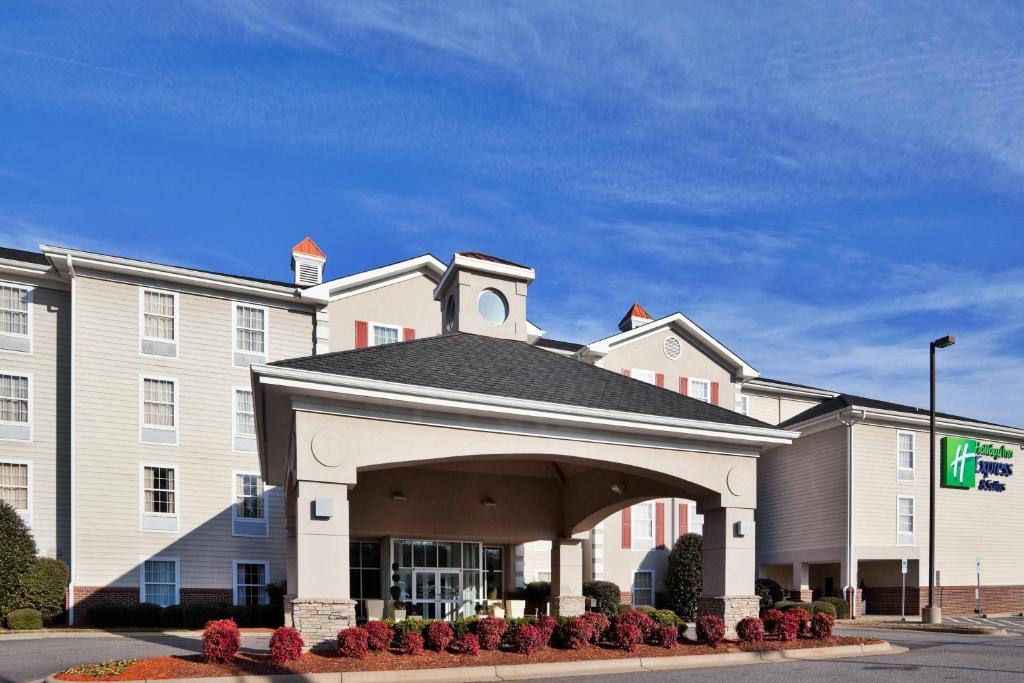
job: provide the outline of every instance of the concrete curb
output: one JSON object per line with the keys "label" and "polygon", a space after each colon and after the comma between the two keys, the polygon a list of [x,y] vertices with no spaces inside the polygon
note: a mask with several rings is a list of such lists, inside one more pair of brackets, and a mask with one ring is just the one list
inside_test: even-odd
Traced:
{"label": "concrete curb", "polygon": [[1024,635],[1001,628],[980,626],[938,625],[923,624],[918,623],[879,622],[872,624],[863,623],[859,624],[847,623],[837,624],[836,626],[844,629],[879,630],[898,630],[966,635],[981,635],[1002,637],[1006,636],[1010,637]]}
{"label": "concrete curb", "polygon": [[[557,678],[603,674],[635,674],[645,672],[723,667],[819,660],[904,653],[909,650],[884,641],[876,644],[840,646],[786,650],[622,659],[590,660],[530,664],[398,670],[257,676],[217,677],[197,679],[160,679],[124,681],[118,683],[193,683],[198,680],[218,683],[472,683],[543,678]],[[45,679],[45,683],[68,683],[50,676]]]}

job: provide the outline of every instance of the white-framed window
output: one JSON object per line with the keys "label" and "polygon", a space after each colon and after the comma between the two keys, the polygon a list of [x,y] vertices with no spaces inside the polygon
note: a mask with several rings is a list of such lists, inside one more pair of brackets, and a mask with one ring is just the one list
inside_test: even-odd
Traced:
{"label": "white-framed window", "polygon": [[14,438],[22,441],[28,437],[28,430],[31,424],[31,377],[26,374],[2,373],[0,377],[0,438]]}
{"label": "white-framed window", "polygon": [[911,496],[897,496],[897,545],[913,545],[915,541],[915,499]]}
{"label": "white-framed window", "polygon": [[269,596],[265,588],[270,581],[269,568],[269,562],[264,560],[233,560],[234,590],[234,605],[254,606],[269,603]]}
{"label": "white-framed window", "polygon": [[915,435],[913,432],[897,431],[897,468],[899,481],[914,481],[915,477]]}
{"label": "white-framed window", "polygon": [[711,385],[710,380],[702,379],[688,378],[688,396],[706,402],[711,402]]}
{"label": "white-framed window", "polygon": [[256,436],[256,429],[252,390],[246,389],[234,389],[234,432],[236,436],[252,438]]}
{"label": "white-framed window", "polygon": [[697,513],[696,504],[697,503],[691,502],[688,505],[688,532],[703,535],[703,528],[704,516]]}
{"label": "white-framed window", "polygon": [[143,387],[142,405],[143,419],[143,426],[148,428],[171,429],[176,428],[176,410],[177,389],[175,380],[159,378],[144,377],[142,381]]}
{"label": "white-framed window", "polygon": [[31,352],[32,312],[32,305],[33,288],[11,283],[0,283],[0,350],[26,352]]}
{"label": "white-framed window", "polygon": [[31,526],[32,489],[32,469],[30,461],[0,461],[0,499],[10,504],[25,521],[27,525]]}
{"label": "white-framed window", "polygon": [[633,574],[633,580],[631,588],[631,602],[634,607],[646,606],[654,607],[654,574],[652,570],[635,570]]}
{"label": "white-framed window", "polygon": [[654,502],[637,503],[632,506],[631,521],[632,540],[631,548],[637,550],[649,550],[654,548],[655,535]]}
{"label": "white-framed window", "polygon": [[749,415],[749,396],[741,394],[737,398],[738,405],[737,408],[738,412],[743,415]]}
{"label": "white-framed window", "polygon": [[373,346],[396,343],[402,340],[402,327],[388,324],[371,322],[370,325],[370,335],[369,344]]}
{"label": "white-framed window", "polygon": [[140,602],[156,604],[164,607],[180,603],[179,595],[180,577],[178,558],[158,556],[143,560],[140,564]]}
{"label": "white-framed window", "polygon": [[177,516],[178,512],[177,489],[177,466],[142,465],[142,474],[143,513],[147,515]]}
{"label": "white-framed window", "polygon": [[265,488],[259,473],[240,473],[235,473],[235,493],[233,513],[236,519],[245,520],[266,520],[266,509]]}
{"label": "white-framed window", "polygon": [[652,385],[656,384],[656,374],[654,371],[637,368],[632,368],[630,371],[630,376],[635,379]]}
{"label": "white-framed window", "polygon": [[151,355],[176,356],[179,337],[179,322],[180,314],[178,293],[140,287],[140,351],[144,354]]}
{"label": "white-framed window", "polygon": [[250,304],[234,303],[234,349],[236,353],[252,356],[267,356],[267,331],[268,311],[266,307]]}

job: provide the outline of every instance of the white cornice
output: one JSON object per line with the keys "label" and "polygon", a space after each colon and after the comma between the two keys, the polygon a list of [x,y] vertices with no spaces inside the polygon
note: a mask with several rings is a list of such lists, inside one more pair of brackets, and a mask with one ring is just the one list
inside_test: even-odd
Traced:
{"label": "white cornice", "polygon": [[469,257],[456,253],[449,263],[440,281],[434,290],[433,295],[436,301],[445,289],[449,280],[457,270],[463,269],[498,275],[517,280],[523,280],[530,284],[535,278],[535,269]]}
{"label": "white cornice", "polygon": [[432,255],[427,254],[400,262],[324,282],[318,285],[305,289],[301,293],[301,298],[323,303],[392,284],[414,277],[421,273],[429,273],[435,280],[442,275],[445,269],[444,263]]}
{"label": "white cornice", "polygon": [[102,271],[151,278],[174,283],[215,289],[284,301],[297,301],[299,289],[290,285],[266,283],[239,277],[209,273],[182,267],[172,266],[133,259],[99,254],[48,245],[41,245],[40,250],[56,263],[58,259],[63,260],[68,256],[73,257],[76,267],[84,267]]}
{"label": "white cornice", "polygon": [[600,429],[693,438],[751,445],[786,445],[799,436],[799,432],[769,427],[746,426],[608,410],[397,383],[274,366],[254,366],[251,372],[261,385],[286,387],[298,392],[306,391],[326,393],[358,400],[463,413],[485,414],[495,418],[514,418],[563,424],[588,425]]}
{"label": "white cornice", "polygon": [[[855,417],[858,422],[882,426],[907,427],[928,430],[930,420],[928,414],[913,414],[864,406],[854,405],[823,415],[819,416],[791,425],[786,429],[795,429],[804,434],[820,431]],[[938,416],[936,420],[936,428],[948,433],[972,435],[982,435],[986,437],[1024,445],[1024,429]]]}
{"label": "white cornice", "polygon": [[758,392],[768,394],[813,398],[833,398],[839,394],[836,392],[808,387],[801,387],[778,383],[758,377],[745,382],[743,386],[744,393],[751,392]]}
{"label": "white cornice", "polygon": [[675,326],[691,335],[707,347],[712,352],[734,368],[740,380],[749,380],[757,377],[759,372],[692,321],[682,314],[677,312],[639,327],[607,337],[589,344],[581,351],[581,355],[589,354],[599,358],[609,353],[614,347],[654,333],[667,327]]}

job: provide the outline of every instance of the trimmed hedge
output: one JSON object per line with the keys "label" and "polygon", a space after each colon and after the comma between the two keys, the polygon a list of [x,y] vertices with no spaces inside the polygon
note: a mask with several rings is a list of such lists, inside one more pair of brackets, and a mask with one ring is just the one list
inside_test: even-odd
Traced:
{"label": "trimmed hedge", "polygon": [[22,606],[23,581],[30,572],[35,561],[37,549],[32,535],[23,519],[13,507],[5,501],[0,500],[0,618],[4,617],[12,610]]}
{"label": "trimmed hedge", "polygon": [[612,582],[606,581],[585,581],[583,584],[583,596],[595,599],[597,609],[609,617],[615,615],[621,596],[621,591],[618,585]]}
{"label": "trimmed hedge", "polygon": [[31,608],[23,608],[10,611],[7,615],[6,619],[7,627],[12,630],[37,630],[43,628],[43,615],[39,610]]}
{"label": "trimmed hedge", "polygon": [[846,599],[839,597],[823,597],[818,601],[830,603],[835,608],[835,617],[838,619],[848,619],[850,616],[850,607],[848,602]]}
{"label": "trimmed hedge", "polygon": [[551,593],[551,589],[550,582],[546,581],[534,581],[526,585],[524,593],[526,601],[530,603],[545,603],[550,599]]}
{"label": "trimmed hedge", "polygon": [[125,605],[105,601],[97,603],[88,609],[88,620],[94,627],[106,629],[127,627],[150,628],[178,628],[201,629],[210,621],[232,619],[238,626],[276,628],[283,624],[283,610],[275,605],[243,606],[234,606],[218,604],[172,605],[164,608],[148,603]]}
{"label": "trimmed hedge", "polygon": [[165,629],[180,628],[184,627],[183,616],[183,609],[181,605],[171,605],[161,609],[160,616],[160,627]]}
{"label": "trimmed hedge", "polygon": [[834,620],[837,616],[837,612],[835,606],[829,602],[820,600],[812,603],[812,610],[809,610],[812,616],[816,616],[818,614],[824,614],[829,616]]}
{"label": "trimmed hedge", "polygon": [[22,603],[40,611],[46,623],[52,622],[65,613],[66,591],[70,574],[67,566],[62,560],[46,557],[38,557],[29,571],[22,579]]}

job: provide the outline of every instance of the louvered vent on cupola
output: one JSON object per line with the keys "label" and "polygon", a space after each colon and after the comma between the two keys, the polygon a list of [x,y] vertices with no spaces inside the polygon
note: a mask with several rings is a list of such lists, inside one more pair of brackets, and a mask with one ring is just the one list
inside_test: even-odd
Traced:
{"label": "louvered vent on cupola", "polygon": [[315,285],[320,283],[321,279],[319,266],[309,263],[298,263],[298,284],[309,285]]}
{"label": "louvered vent on cupola", "polygon": [[327,258],[311,238],[307,237],[292,248],[292,267],[295,274],[295,284],[303,286],[319,285],[322,281],[323,269]]}

